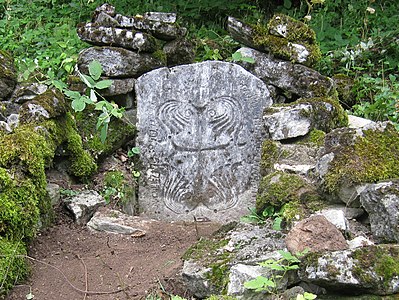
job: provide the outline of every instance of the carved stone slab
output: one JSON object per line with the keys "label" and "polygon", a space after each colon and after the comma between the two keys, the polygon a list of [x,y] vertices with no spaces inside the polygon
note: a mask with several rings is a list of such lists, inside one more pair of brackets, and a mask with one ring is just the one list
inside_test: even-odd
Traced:
{"label": "carved stone slab", "polygon": [[195,217],[224,222],[237,219],[248,212],[247,208],[254,206],[257,184],[259,177],[258,164],[263,133],[261,122],[263,109],[270,106],[272,102],[268,89],[264,83],[241,67],[231,63],[210,61],[201,63],[158,69],[145,74],[137,79],[136,86],[138,113],[138,144],[141,149],[143,166],[143,180],[139,190],[139,203],[142,210],[153,217],[170,220],[191,220]]}

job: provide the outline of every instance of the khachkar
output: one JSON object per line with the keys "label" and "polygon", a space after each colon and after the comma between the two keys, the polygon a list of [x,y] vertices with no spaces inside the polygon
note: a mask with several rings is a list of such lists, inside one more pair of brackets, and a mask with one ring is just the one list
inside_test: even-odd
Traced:
{"label": "khachkar", "polygon": [[268,89],[263,82],[239,66],[231,63],[209,61],[201,63],[154,70],[139,77],[136,84],[138,115],[138,144],[141,149],[141,157],[144,168],[142,172],[142,183],[139,189],[139,203],[141,210],[153,217],[170,220],[193,220],[193,216],[224,222],[235,219],[249,211],[246,208],[254,206],[259,174],[260,145],[262,140],[261,118],[263,110],[272,104]]}

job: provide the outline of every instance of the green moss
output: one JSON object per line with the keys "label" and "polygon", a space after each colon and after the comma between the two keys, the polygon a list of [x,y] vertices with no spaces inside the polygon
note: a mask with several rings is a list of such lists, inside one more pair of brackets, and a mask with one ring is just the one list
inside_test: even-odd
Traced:
{"label": "green moss", "polygon": [[[345,127],[348,125],[348,115],[335,97],[316,97],[312,98],[301,98],[294,102],[289,104],[291,105],[303,103],[309,103],[313,106],[312,118],[314,128],[326,132],[336,128]],[[333,108],[333,113],[326,105],[326,103],[331,105]]]}
{"label": "green moss", "polygon": [[256,201],[256,210],[258,214],[262,213],[264,209],[270,206],[281,208],[285,203],[292,201],[297,201],[299,197],[298,193],[300,189],[306,186],[306,184],[303,179],[299,176],[295,174],[290,174],[278,171],[271,174],[262,178],[259,186],[258,193]]}
{"label": "green moss", "polygon": [[376,274],[381,281],[380,284],[382,289],[390,289],[390,285],[392,280],[399,275],[399,248],[395,245],[373,245],[375,246],[362,247],[357,249],[353,252],[352,256],[357,262],[353,272],[355,276],[365,283],[371,284],[377,282],[374,273]]}
{"label": "green moss", "polygon": [[[340,185],[354,185],[362,183],[372,183],[393,178],[399,177],[399,134],[392,124],[388,124],[385,130],[367,130],[363,132],[363,136],[358,136],[354,142],[352,141],[353,135],[352,131],[348,131],[346,135],[341,136],[342,142],[340,147],[336,147],[334,160],[330,164],[330,168],[325,177],[324,189],[331,193],[335,193]],[[343,141],[348,138],[348,141]]]}
{"label": "green moss", "polygon": [[[316,43],[315,32],[305,24],[290,17],[278,14],[274,16],[266,26],[260,24],[252,25],[252,27],[254,34],[254,42],[256,46],[268,49],[277,57],[297,62],[296,58],[298,55],[297,49],[292,44],[298,44],[303,46],[308,50],[309,54],[305,62],[301,63],[308,66],[314,66],[321,58],[321,52],[319,47]],[[281,26],[285,26],[285,37],[273,35],[273,30]]]}
{"label": "green moss", "polygon": [[13,286],[16,283],[20,282],[27,277],[28,273],[28,267],[25,260],[24,256],[27,254],[25,249],[25,245],[20,241],[14,242],[0,236],[0,287],[1,285],[0,294],[0,298],[6,294]]}
{"label": "green moss", "polygon": [[154,57],[158,59],[162,62],[163,65],[166,65],[167,63],[167,57],[164,51],[160,49],[156,51],[152,54],[153,56]]}
{"label": "green moss", "polygon": [[225,251],[220,249],[228,244],[228,240],[224,239],[215,238],[211,239],[201,239],[195,244],[188,249],[185,253],[182,258],[186,260],[192,259],[199,262],[204,266],[211,269],[205,276],[209,281],[211,285],[211,289],[217,291],[217,292],[225,295],[228,282],[229,268],[228,264],[231,258],[232,253]]}
{"label": "green moss", "polygon": [[86,110],[75,114],[76,122],[83,139],[83,146],[95,157],[102,157],[112,153],[123,145],[124,141],[128,140],[133,138],[136,131],[135,125],[130,124],[125,124],[122,120],[113,118],[109,124],[107,138],[103,144],[101,141],[99,133],[96,129],[97,118],[100,112],[94,111],[91,107]]}
{"label": "green moss", "polygon": [[267,139],[262,144],[261,156],[260,167],[260,172],[261,176],[264,176],[268,174],[274,169],[274,165],[278,160],[279,156],[279,152],[277,144],[275,141]]}
{"label": "green moss", "polygon": [[209,297],[205,299],[208,300],[237,300],[237,298],[232,296],[224,295],[212,295]]}
{"label": "green moss", "polygon": [[325,138],[326,134],[324,131],[316,129],[312,129],[308,135],[298,143],[301,144],[309,144],[312,146],[320,147],[324,145]]}

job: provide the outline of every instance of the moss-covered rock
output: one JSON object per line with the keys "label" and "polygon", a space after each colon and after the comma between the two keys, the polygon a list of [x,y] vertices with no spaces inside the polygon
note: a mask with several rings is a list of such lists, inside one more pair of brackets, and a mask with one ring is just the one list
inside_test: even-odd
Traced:
{"label": "moss-covered rock", "polygon": [[399,292],[399,250],[398,245],[373,245],[350,250],[338,251],[322,254],[309,254],[303,263],[304,266],[300,273],[300,279],[320,285],[330,290],[334,290],[351,294],[357,294],[368,293],[378,295],[390,295]]}
{"label": "moss-covered rock", "polygon": [[0,101],[5,99],[11,94],[15,87],[17,83],[17,75],[16,70],[14,65],[14,61],[12,57],[8,52],[1,50],[0,51]]}
{"label": "moss-covered rock", "polygon": [[346,109],[347,109],[351,108],[355,103],[356,105],[356,98],[353,92],[354,83],[354,79],[344,74],[337,74],[332,77],[332,78],[336,85],[336,87],[338,94],[339,100]]}
{"label": "moss-covered rock", "polygon": [[1,285],[0,294],[0,298],[6,294],[13,286],[14,284],[19,282],[26,278],[29,272],[24,256],[27,254],[24,243],[20,241],[12,241],[7,239],[0,236],[0,287]]}
{"label": "moss-covered rock", "polygon": [[282,210],[288,221],[292,220],[297,215],[304,216],[307,210],[313,211],[316,209],[320,209],[319,204],[321,201],[320,197],[313,186],[308,183],[300,176],[296,174],[290,174],[278,171],[262,178],[259,187],[256,202],[256,212],[261,215],[266,208],[271,206]]}
{"label": "moss-covered rock", "polygon": [[321,59],[321,52],[319,47],[316,42],[316,36],[314,31],[304,23],[282,14],[277,14],[272,17],[267,26],[259,24],[253,26],[254,38],[255,45],[259,48],[267,48],[277,57],[285,59],[296,63],[300,63],[309,66],[313,66]]}
{"label": "moss-covered rock", "polygon": [[75,114],[76,123],[83,138],[83,144],[84,148],[89,150],[94,157],[103,157],[113,152],[118,149],[124,144],[130,140],[132,140],[136,132],[136,128],[134,124],[131,124],[120,119],[111,119],[109,125],[107,137],[104,144],[101,142],[100,135],[96,127],[97,119],[99,112],[89,108],[82,112],[76,113]]}
{"label": "moss-covered rock", "polygon": [[343,188],[351,187],[365,183],[374,183],[383,180],[399,177],[399,136],[398,132],[391,123],[380,123],[361,129],[353,129],[345,128],[335,130],[326,135],[325,145],[325,149],[319,160],[318,172],[323,190],[334,196],[338,196],[340,192]]}

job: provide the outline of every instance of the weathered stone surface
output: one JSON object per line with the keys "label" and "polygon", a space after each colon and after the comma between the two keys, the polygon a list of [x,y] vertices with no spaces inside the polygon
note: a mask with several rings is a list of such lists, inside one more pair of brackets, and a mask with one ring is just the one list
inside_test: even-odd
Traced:
{"label": "weathered stone surface", "polygon": [[286,243],[288,250],[292,253],[300,252],[308,249],[313,252],[343,250],[348,248],[347,242],[341,232],[323,216],[319,215],[315,215],[301,221],[291,229],[286,238]]}
{"label": "weathered stone surface", "polygon": [[134,84],[135,86],[136,79],[132,78],[125,78],[123,79],[112,79],[112,85],[109,87],[100,91],[101,95],[105,96],[109,96],[124,95],[130,93],[134,91]]}
{"label": "weathered stone surface", "polygon": [[363,236],[358,236],[354,238],[353,239],[348,241],[349,250],[350,249],[354,249],[367,246],[374,245],[374,243],[367,238]]}
{"label": "weathered stone surface", "polygon": [[324,216],[329,222],[336,226],[336,228],[340,230],[344,233],[349,231],[349,225],[347,219],[346,219],[344,210],[340,208],[330,207],[328,207],[316,213],[316,214]]}
{"label": "weathered stone surface", "polygon": [[276,141],[278,156],[276,156],[276,160],[271,162],[275,171],[281,171],[289,173],[293,173],[301,175],[307,175],[310,171],[314,169],[316,164],[317,154],[319,148],[316,146],[301,144],[283,144]]}
{"label": "weathered stone surface", "polygon": [[185,36],[187,29],[182,27],[179,27],[173,24],[158,21],[154,21],[142,16],[130,17],[125,16],[118,14],[114,17],[117,20],[121,27],[128,28],[135,28],[133,29],[149,32],[154,36],[159,39],[166,40],[172,40],[181,37]]}
{"label": "weathered stone surface", "polygon": [[11,94],[15,87],[17,83],[17,73],[14,65],[14,61],[10,54],[4,51],[0,50],[0,101],[2,100],[6,100],[9,95]]}
{"label": "weathered stone surface", "polygon": [[263,118],[265,127],[271,139],[276,140],[283,140],[307,135],[311,130],[316,129],[328,132],[335,128],[345,126],[347,121],[345,113],[338,103],[335,103],[331,100],[320,98],[313,98],[311,99],[302,99],[290,105],[277,106],[273,106],[266,110]]}
{"label": "weathered stone surface", "polygon": [[262,53],[254,49],[246,48],[242,48],[238,50],[243,56],[254,58],[255,62],[254,64],[239,62],[244,68],[268,84],[271,84],[283,90],[305,98],[320,97],[326,96],[332,94],[335,89],[333,82],[330,78],[323,76],[318,72],[300,64],[294,64],[290,62],[274,58],[273,55]]}
{"label": "weathered stone surface", "polygon": [[[245,223],[231,224],[226,224],[226,228],[230,227],[230,230],[223,230],[217,234],[215,240],[205,241],[200,241],[193,248],[188,250],[189,258],[185,260],[182,275],[187,288],[198,298],[203,298],[208,297],[212,294],[221,294],[223,289],[226,289],[228,295],[245,299],[269,299],[268,295],[256,293],[249,290],[244,289],[243,284],[245,281],[253,279],[258,275],[262,275],[266,277],[272,277],[271,270],[257,265],[257,263],[270,259],[280,259],[281,255],[277,250],[285,249],[285,245],[283,239],[284,233],[272,229],[272,224],[270,223],[260,226]],[[297,278],[291,274],[287,274],[279,281],[278,288],[281,290],[295,283]],[[219,268],[214,266],[219,264]]]}
{"label": "weathered stone surface", "polygon": [[23,104],[20,109],[19,114],[21,123],[30,123],[34,122],[43,121],[47,119],[54,118],[63,114],[67,111],[67,106],[64,97],[62,93],[56,90],[48,90],[42,94],[38,95],[30,101]]}
{"label": "weathered stone surface", "polygon": [[387,295],[399,292],[399,283],[398,268],[399,250],[398,245],[376,245],[374,246],[368,246],[350,250],[338,251],[324,254],[320,256],[315,256],[306,261],[306,266],[300,271],[300,278],[305,281],[313,283],[329,289],[335,290],[351,294],[358,294],[367,293],[381,295]]}
{"label": "weathered stone surface", "polygon": [[172,24],[176,22],[177,15],[174,13],[155,12],[148,12],[144,13],[143,17],[148,20],[151,21],[159,22],[168,23]]}
{"label": "weathered stone surface", "polygon": [[22,104],[30,100],[31,100],[38,95],[42,94],[47,91],[48,87],[47,85],[35,82],[25,82],[27,83],[22,83],[17,85],[15,89],[10,98],[10,101],[20,104]]}
{"label": "weathered stone surface", "polygon": [[149,220],[142,219],[139,217],[130,216],[122,213],[120,211],[107,209],[99,209],[93,216],[87,224],[88,227],[94,230],[99,231],[118,234],[130,235],[134,237],[139,237],[144,236],[149,228]]}
{"label": "weathered stone surface", "polygon": [[150,72],[137,79],[136,89],[138,112],[138,143],[143,152],[141,157],[144,166],[143,184],[140,188],[140,205],[144,211],[153,216],[166,219],[181,219],[192,220],[193,216],[206,216],[212,220],[225,221],[234,219],[245,213],[246,208],[253,205],[258,179],[257,161],[259,161],[259,149],[262,133],[260,122],[263,109],[271,105],[269,93],[263,82],[256,78],[239,66],[229,63],[209,61],[197,64],[180,66],[170,69],[164,68]]}
{"label": "weathered stone surface", "polygon": [[86,74],[88,73],[88,66],[91,61],[95,60],[99,61],[103,68],[103,75],[109,77],[137,77],[146,72],[160,67],[164,64],[150,54],[144,53],[140,54],[122,48],[110,47],[93,47],[84,50],[79,54],[78,63],[78,67],[80,71]]}
{"label": "weathered stone surface", "polygon": [[106,13],[101,11],[93,17],[93,23],[98,26],[113,27],[118,27],[119,25],[119,23],[111,16]]}
{"label": "weathered stone surface", "polygon": [[4,121],[0,121],[0,132],[11,133],[12,131],[12,130],[8,123]]}
{"label": "weathered stone surface", "polygon": [[93,18],[100,13],[104,13],[112,17],[114,17],[116,14],[115,7],[107,3],[105,3],[95,9],[94,15]]}
{"label": "weathered stone surface", "polygon": [[72,214],[76,223],[83,225],[87,223],[92,217],[96,210],[101,206],[105,205],[105,201],[102,196],[95,191],[84,191],[75,196],[65,199],[64,202],[67,208]]}
{"label": "weathered stone surface", "polygon": [[229,16],[227,22],[227,29],[233,39],[241,43],[246,46],[262,51],[267,51],[268,49],[263,46],[257,45],[257,44],[254,40],[254,36],[255,34],[253,28],[249,25],[233,17]]}
{"label": "weathered stone surface", "polygon": [[398,166],[393,157],[399,157],[399,134],[390,123],[372,123],[361,128],[355,129],[347,128],[335,129],[326,135],[323,151],[321,152],[316,166],[315,173],[321,187],[324,192],[327,199],[332,202],[343,202],[352,207],[360,207],[359,196],[366,183],[372,183],[391,178],[395,178],[399,176]]}
{"label": "weathered stone surface", "polygon": [[85,24],[81,24],[77,29],[77,33],[80,39],[91,44],[100,46],[104,45],[109,46],[117,46],[129,49],[145,52],[154,52],[157,47],[155,38],[148,34],[123,28],[109,27],[102,26],[98,26],[92,23],[87,23]]}
{"label": "weathered stone surface", "polygon": [[52,206],[53,205],[57,205],[59,202],[61,198],[61,188],[58,184],[52,183],[48,183],[46,187],[46,190],[50,198]]}
{"label": "weathered stone surface", "polygon": [[21,105],[10,101],[2,101],[0,104],[0,121],[4,121],[8,123],[8,118],[10,115],[14,115],[18,114],[19,110]]}
{"label": "weathered stone surface", "polygon": [[348,115],[348,126],[349,128],[353,128],[355,129],[360,128],[371,125],[376,123],[374,121],[359,117],[354,116],[352,115]]}
{"label": "weathered stone surface", "polygon": [[185,64],[189,64],[195,62],[195,48],[194,44],[187,40],[183,38],[179,38],[165,44],[163,50],[166,56],[167,64],[170,67]]}
{"label": "weathered stone surface", "polygon": [[363,207],[369,215],[371,230],[374,238],[381,242],[399,242],[399,179],[390,181],[367,185],[365,189],[360,194],[360,201]]}

